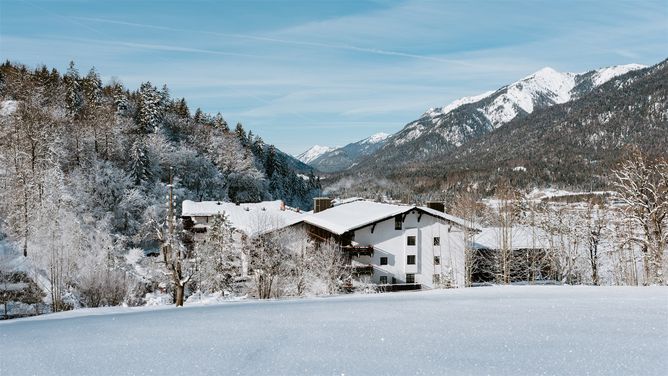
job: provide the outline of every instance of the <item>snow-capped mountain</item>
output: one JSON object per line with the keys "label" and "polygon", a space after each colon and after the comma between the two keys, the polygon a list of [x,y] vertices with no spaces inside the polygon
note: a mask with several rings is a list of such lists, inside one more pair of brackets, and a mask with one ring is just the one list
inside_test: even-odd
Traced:
{"label": "snow-capped mountain", "polygon": [[384,146],[367,161],[377,165],[389,162],[404,164],[443,154],[469,141],[500,127],[514,119],[528,115],[536,110],[567,102],[580,97],[613,78],[644,67],[637,64],[630,64],[603,68],[579,74],[566,72],[560,72],[548,67],[542,69],[516,82],[493,91],[474,96],[461,98],[443,107],[428,110],[418,119],[409,123],[401,130],[387,139]]}
{"label": "snow-capped mountain", "polygon": [[[315,149],[313,155],[316,156],[308,161],[301,159],[301,154],[298,158],[313,167],[323,172],[335,172],[344,170],[356,164],[362,158],[371,155],[383,146],[390,135],[386,133],[377,133],[363,140],[349,144],[339,148],[329,148],[316,145],[303,154]],[[323,151],[317,155],[314,154]]]}
{"label": "snow-capped mountain", "polygon": [[315,145],[310,148],[304,152],[296,156],[297,159],[304,163],[308,164],[319,157],[328,152],[332,151],[336,149],[336,147],[332,147],[317,145]]}

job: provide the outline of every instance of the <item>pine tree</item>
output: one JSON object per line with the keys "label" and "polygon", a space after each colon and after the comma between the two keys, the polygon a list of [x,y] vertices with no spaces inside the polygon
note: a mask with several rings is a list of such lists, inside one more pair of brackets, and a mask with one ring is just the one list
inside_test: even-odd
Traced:
{"label": "pine tree", "polygon": [[162,98],[154,86],[149,82],[145,82],[140,87],[138,95],[137,111],[136,116],[136,121],[139,133],[143,134],[147,134],[155,131],[159,124],[160,114],[161,111],[160,104]]}
{"label": "pine tree", "polygon": [[130,152],[130,172],[136,186],[140,184],[151,180],[153,176],[151,167],[151,163],[145,143],[141,140],[137,140],[132,145]]}
{"label": "pine tree", "polygon": [[190,112],[186,102],[184,98],[181,98],[178,102],[176,106],[176,113],[180,116],[184,118],[189,118],[190,116]]}
{"label": "pine tree", "polygon": [[89,108],[98,108],[101,104],[101,98],[102,84],[98,73],[96,72],[94,66],[89,72],[83,81],[83,91],[85,102],[85,106]]}
{"label": "pine tree", "polygon": [[215,116],[213,120],[213,124],[214,128],[224,131],[224,132],[228,132],[229,130],[227,121],[225,120],[220,112],[218,112]]}
{"label": "pine tree", "polygon": [[71,61],[64,79],[66,90],[66,96],[65,100],[68,117],[73,120],[77,118],[83,103],[81,92],[79,72],[78,72],[73,61]]}
{"label": "pine tree", "polygon": [[248,145],[248,141],[247,136],[242,124],[237,122],[235,130],[235,133],[239,141],[244,148]]}

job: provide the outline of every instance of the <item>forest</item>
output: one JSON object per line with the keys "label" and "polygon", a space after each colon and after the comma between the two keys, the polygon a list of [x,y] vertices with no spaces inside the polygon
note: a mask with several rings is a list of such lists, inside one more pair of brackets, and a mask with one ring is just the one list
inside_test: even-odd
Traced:
{"label": "forest", "polygon": [[[191,112],[185,99],[172,98],[166,85],[158,88],[149,82],[142,83],[138,90],[131,91],[118,82],[102,83],[98,72],[93,68],[81,75],[73,61],[65,73],[42,66],[32,69],[20,64],[6,61],[0,68],[0,244],[19,248],[30,268],[38,268],[45,280],[35,282],[51,292],[55,301],[71,300],[70,307],[85,301],[76,287],[86,284],[104,286],[110,278],[127,278],[127,273],[115,273],[127,266],[123,260],[129,249],[139,249],[146,253],[158,252],[159,243],[154,224],[165,223],[169,183],[172,178],[176,211],[183,200],[225,200],[233,202],[254,202],[279,199],[291,206],[308,210],[321,189],[319,178],[311,171],[294,171],[295,161],[238,123],[232,129],[220,113],[212,116],[199,109]],[[6,277],[18,281],[27,280],[24,272]],[[109,304],[127,300],[123,291],[120,297],[111,297]],[[17,269],[16,265],[0,262],[9,269]]]}

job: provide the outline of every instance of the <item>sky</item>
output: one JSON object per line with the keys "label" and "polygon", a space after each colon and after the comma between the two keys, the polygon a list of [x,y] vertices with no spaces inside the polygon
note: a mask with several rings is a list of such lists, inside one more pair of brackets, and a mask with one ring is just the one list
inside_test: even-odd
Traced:
{"label": "sky", "polygon": [[238,122],[286,152],[297,154],[314,145],[342,146],[379,132],[394,133],[432,107],[441,107],[456,99],[493,90],[547,66],[561,71],[582,72],[605,66],[633,63],[652,65],[668,57],[668,0],[440,0],[356,0],[225,0],[221,1],[117,0],[100,1],[0,0],[0,57],[33,67],[42,64],[64,71],[72,59],[83,74],[94,66],[106,82],[115,78],[133,90],[146,80],[159,87],[166,83],[173,97],[185,97],[192,111],[198,108],[213,114],[220,111],[230,124]]}

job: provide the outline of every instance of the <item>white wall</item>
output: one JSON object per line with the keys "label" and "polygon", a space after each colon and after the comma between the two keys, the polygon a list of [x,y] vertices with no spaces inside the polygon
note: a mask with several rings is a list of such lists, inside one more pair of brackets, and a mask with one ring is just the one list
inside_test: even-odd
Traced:
{"label": "white wall", "polygon": [[[377,223],[373,233],[371,233],[372,226],[368,226],[355,231],[354,241],[362,246],[371,245],[376,249],[372,257],[367,256],[355,258],[354,262],[362,264],[370,264],[374,266],[373,282],[379,283],[381,275],[387,275],[388,284],[392,282],[392,277],[396,278],[397,283],[404,283],[406,274],[415,273],[415,282],[428,287],[433,287],[433,274],[439,274],[443,278],[450,278],[454,286],[463,287],[465,282],[464,275],[464,237],[463,230],[442,220],[427,214],[423,214],[418,222],[419,211],[410,212],[406,217],[401,230],[395,230],[395,223],[393,218]],[[417,247],[408,247],[406,237],[410,235],[417,235]],[[406,265],[406,258],[407,254],[416,254],[416,265]],[[440,246],[433,246],[433,239],[436,235],[440,237]],[[388,265],[380,265],[380,257],[388,257]],[[434,256],[440,256],[440,265],[434,265]]]}

